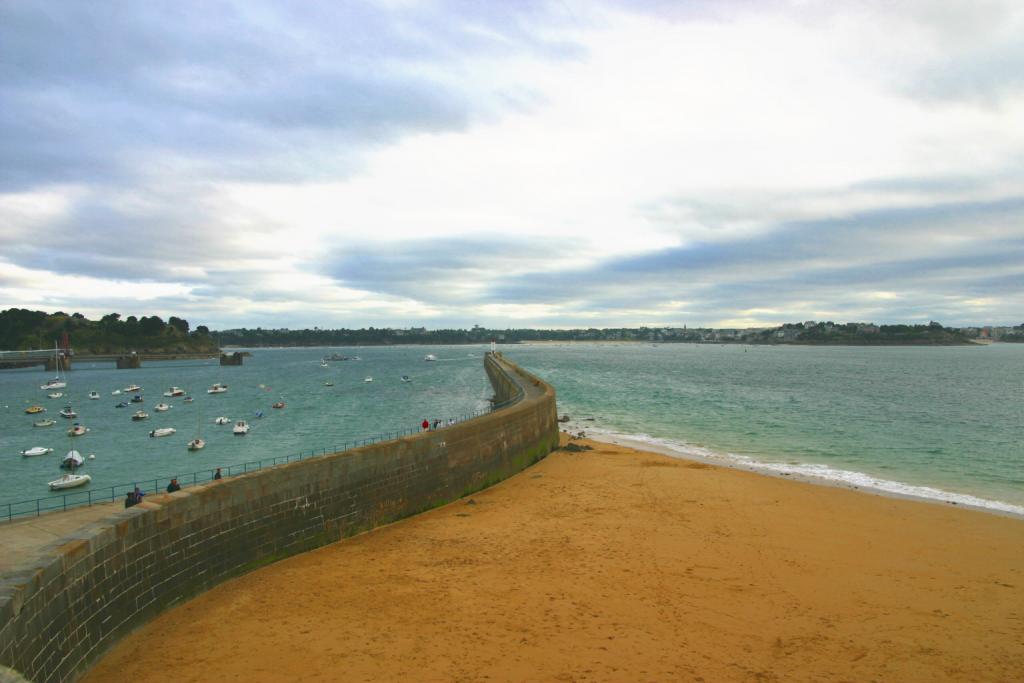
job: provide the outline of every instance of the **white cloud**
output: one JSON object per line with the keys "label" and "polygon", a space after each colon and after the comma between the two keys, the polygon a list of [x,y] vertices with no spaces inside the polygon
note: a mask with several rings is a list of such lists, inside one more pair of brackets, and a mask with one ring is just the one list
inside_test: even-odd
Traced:
{"label": "white cloud", "polygon": [[[3,293],[12,303],[49,302],[47,308],[85,306],[94,281],[122,288],[106,259],[81,259],[87,286],[43,288],[46,264],[27,246],[35,235],[74,242],[88,225],[151,275],[132,280],[136,299],[158,298],[210,316],[214,327],[250,314],[313,325],[512,320],[547,326],[573,319],[678,321],[681,313],[719,321],[765,321],[842,312],[829,290],[770,292],[771,298],[717,314],[703,307],[696,282],[654,289],[643,307],[587,292],[564,291],[558,302],[501,300],[502,283],[560,272],[562,291],[574,288],[571,273],[704,244],[765,244],[797,221],[851,232],[821,241],[831,246],[780,266],[776,259],[703,271],[700,287],[787,278],[797,271],[881,266],[897,254],[904,260],[942,259],[983,245],[1024,239],[1013,220],[942,217],[942,208],[1019,199],[1024,153],[1024,94],[1005,67],[1018,57],[1009,40],[1024,23],[1024,13],[1012,3],[816,3],[726,4],[670,17],[621,5],[570,4],[520,17],[522,26],[502,15],[464,17],[440,4],[425,7],[396,2],[363,17],[369,33],[386,37],[335,48],[327,37],[336,13],[324,9],[316,26],[271,7],[253,7],[235,19],[286,37],[252,69],[264,86],[243,79],[247,43],[218,62],[216,47],[197,58],[142,65],[143,82],[162,89],[168,117],[148,124],[160,140],[117,148],[120,175],[70,184],[60,175],[0,195],[0,239],[15,246],[6,258],[36,278]],[[381,254],[393,249],[417,272],[415,243],[427,240],[470,251],[502,240],[531,245],[524,255],[493,250],[448,272],[430,271],[431,282],[394,291],[363,277],[353,285],[325,265],[325,254]],[[901,316],[936,298],[908,284],[890,283],[849,293],[871,303],[874,317]],[[894,223],[890,234],[872,236],[874,252],[856,248],[865,241],[855,228],[838,228],[837,219],[932,208],[936,226]],[[982,292],[961,301],[962,315],[1006,316],[1012,302],[1003,294]],[[609,267],[607,290],[635,291],[648,285],[642,272]],[[936,75],[960,57],[979,87]],[[52,97],[73,105],[82,93],[54,87]],[[118,93],[142,113],[142,90]],[[295,88],[268,100],[265,81]],[[1006,265],[986,271],[1012,277],[1017,271]],[[353,79],[354,66],[380,65]],[[294,67],[308,58],[308,74]]]}

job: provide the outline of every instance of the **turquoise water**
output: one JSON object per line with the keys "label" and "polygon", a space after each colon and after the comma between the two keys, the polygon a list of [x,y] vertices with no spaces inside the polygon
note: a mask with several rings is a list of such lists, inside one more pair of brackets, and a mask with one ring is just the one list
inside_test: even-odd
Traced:
{"label": "turquoise water", "polygon": [[[542,344],[504,347],[505,355],[551,382],[558,391],[559,411],[573,417],[570,427],[598,435],[631,437],[683,454],[917,495],[1024,513],[1024,345],[926,348],[777,347],[623,344]],[[362,437],[416,427],[424,419],[458,417],[485,408],[492,393],[482,365],[483,346],[256,350],[240,369],[209,363],[153,363],[134,371],[116,370],[108,364],[74,369],[66,392],[90,433],[73,442],[80,452],[97,454],[86,466],[97,492],[107,486],[338,446]],[[40,369],[0,372],[0,503],[49,496],[46,483],[58,476],[57,461],[68,449],[67,421],[56,416],[65,399],[51,400],[37,387],[50,376]],[[143,385],[150,420],[134,424],[129,418],[135,407],[117,409],[111,391],[133,382]],[[45,405],[58,424],[46,429],[33,428],[24,408],[32,402]],[[232,437],[230,427],[211,424],[218,415],[249,420],[254,427],[247,437]],[[191,405],[160,395],[170,385],[182,386],[196,397]],[[185,450],[200,421],[207,448],[194,454]],[[321,367],[318,359],[333,351],[362,358]],[[22,459],[18,452],[36,445],[54,447],[53,455]],[[176,436],[153,439],[147,433],[160,425],[176,427]],[[210,396],[204,391],[216,381],[230,384],[229,393]],[[162,400],[174,405],[169,413],[155,413],[151,407]],[[100,401],[86,400],[89,390],[100,391]],[[269,408],[277,399],[287,402],[283,411]],[[438,355],[439,363],[423,362],[426,353]],[[402,374],[413,376],[413,383],[401,383]]]}
{"label": "turquoise water", "polygon": [[560,411],[573,417],[572,427],[592,433],[618,434],[657,443],[679,452],[913,495],[950,499],[1024,514],[1024,345],[952,347],[785,347],[708,345],[580,344],[517,346],[506,354],[556,385]]}
{"label": "turquoise water", "polygon": [[[99,494],[107,487],[134,482],[179,475],[188,483],[191,472],[315,450],[331,449],[349,442],[383,433],[417,428],[423,420],[458,418],[486,408],[493,393],[483,367],[483,346],[334,349],[255,349],[242,367],[220,367],[216,361],[148,363],[138,370],[116,370],[112,364],[77,365],[69,374],[64,398],[50,399],[38,386],[53,375],[38,369],[0,371],[0,504],[51,496],[46,483],[60,476],[59,461],[72,446],[83,454],[96,454],[81,470],[94,478],[87,488]],[[145,402],[118,409],[115,405],[131,396],[110,394],[133,383],[142,385]],[[217,426],[212,423],[220,415],[248,421],[253,428],[246,437],[232,436],[231,425]],[[161,395],[173,384],[185,389],[195,398],[192,403]],[[360,360],[330,362],[327,368],[320,367],[320,357],[330,353],[360,356]],[[23,459],[19,452],[35,446],[53,447],[54,454]],[[185,447],[200,428],[207,447],[192,454]],[[91,430],[73,440],[66,436],[66,429],[76,420]],[[149,432],[158,427],[175,427],[176,435],[151,439]],[[61,418],[57,412],[69,402],[79,415],[74,421]],[[205,391],[216,382],[229,384],[229,392],[209,396]],[[45,406],[48,413],[32,416],[23,412],[31,403]],[[133,422],[130,416],[141,406],[151,415],[147,421]],[[47,416],[57,421],[53,427],[35,428],[31,423]],[[168,412],[158,413],[152,408],[161,401],[172,405]],[[423,362],[426,353],[436,354],[439,362]],[[100,393],[99,401],[86,398],[92,389]],[[285,401],[284,410],[270,408],[277,401]],[[411,376],[413,382],[401,382],[401,375]]]}

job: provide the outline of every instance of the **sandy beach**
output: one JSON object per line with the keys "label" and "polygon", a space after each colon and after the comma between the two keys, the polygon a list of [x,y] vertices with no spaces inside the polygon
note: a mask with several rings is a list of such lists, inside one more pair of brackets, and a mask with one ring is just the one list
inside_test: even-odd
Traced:
{"label": "sandy beach", "polygon": [[227,583],[168,612],[122,642],[92,670],[86,681],[285,681],[1020,681],[1024,667],[1024,520],[765,476],[592,441],[574,441],[594,450],[552,453],[545,461],[492,488],[442,508],[270,566]]}

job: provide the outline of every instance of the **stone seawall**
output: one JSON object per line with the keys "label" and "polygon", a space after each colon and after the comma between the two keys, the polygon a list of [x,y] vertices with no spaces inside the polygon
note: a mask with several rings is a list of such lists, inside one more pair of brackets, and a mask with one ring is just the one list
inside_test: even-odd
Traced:
{"label": "stone seawall", "polygon": [[0,664],[12,667],[33,681],[74,681],[119,639],[159,613],[228,579],[275,561],[455,500],[510,476],[547,455],[559,443],[554,389],[514,365],[489,353],[484,363],[498,402],[513,402],[484,416],[446,428],[260,471],[165,495],[153,496],[134,508],[119,511],[48,548],[34,563],[4,576],[0,586]]}

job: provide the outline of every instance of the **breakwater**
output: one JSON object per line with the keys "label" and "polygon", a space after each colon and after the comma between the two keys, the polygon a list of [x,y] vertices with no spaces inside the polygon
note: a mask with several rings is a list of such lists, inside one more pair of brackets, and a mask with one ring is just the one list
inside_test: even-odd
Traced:
{"label": "breakwater", "polygon": [[134,508],[116,511],[43,549],[33,561],[4,576],[0,588],[0,664],[10,666],[34,681],[73,681],[120,638],[163,611],[224,581],[269,563],[455,500],[510,476],[542,458],[557,446],[558,434],[554,389],[498,355],[487,355],[484,364],[501,410],[453,426],[270,469],[152,498]]}

